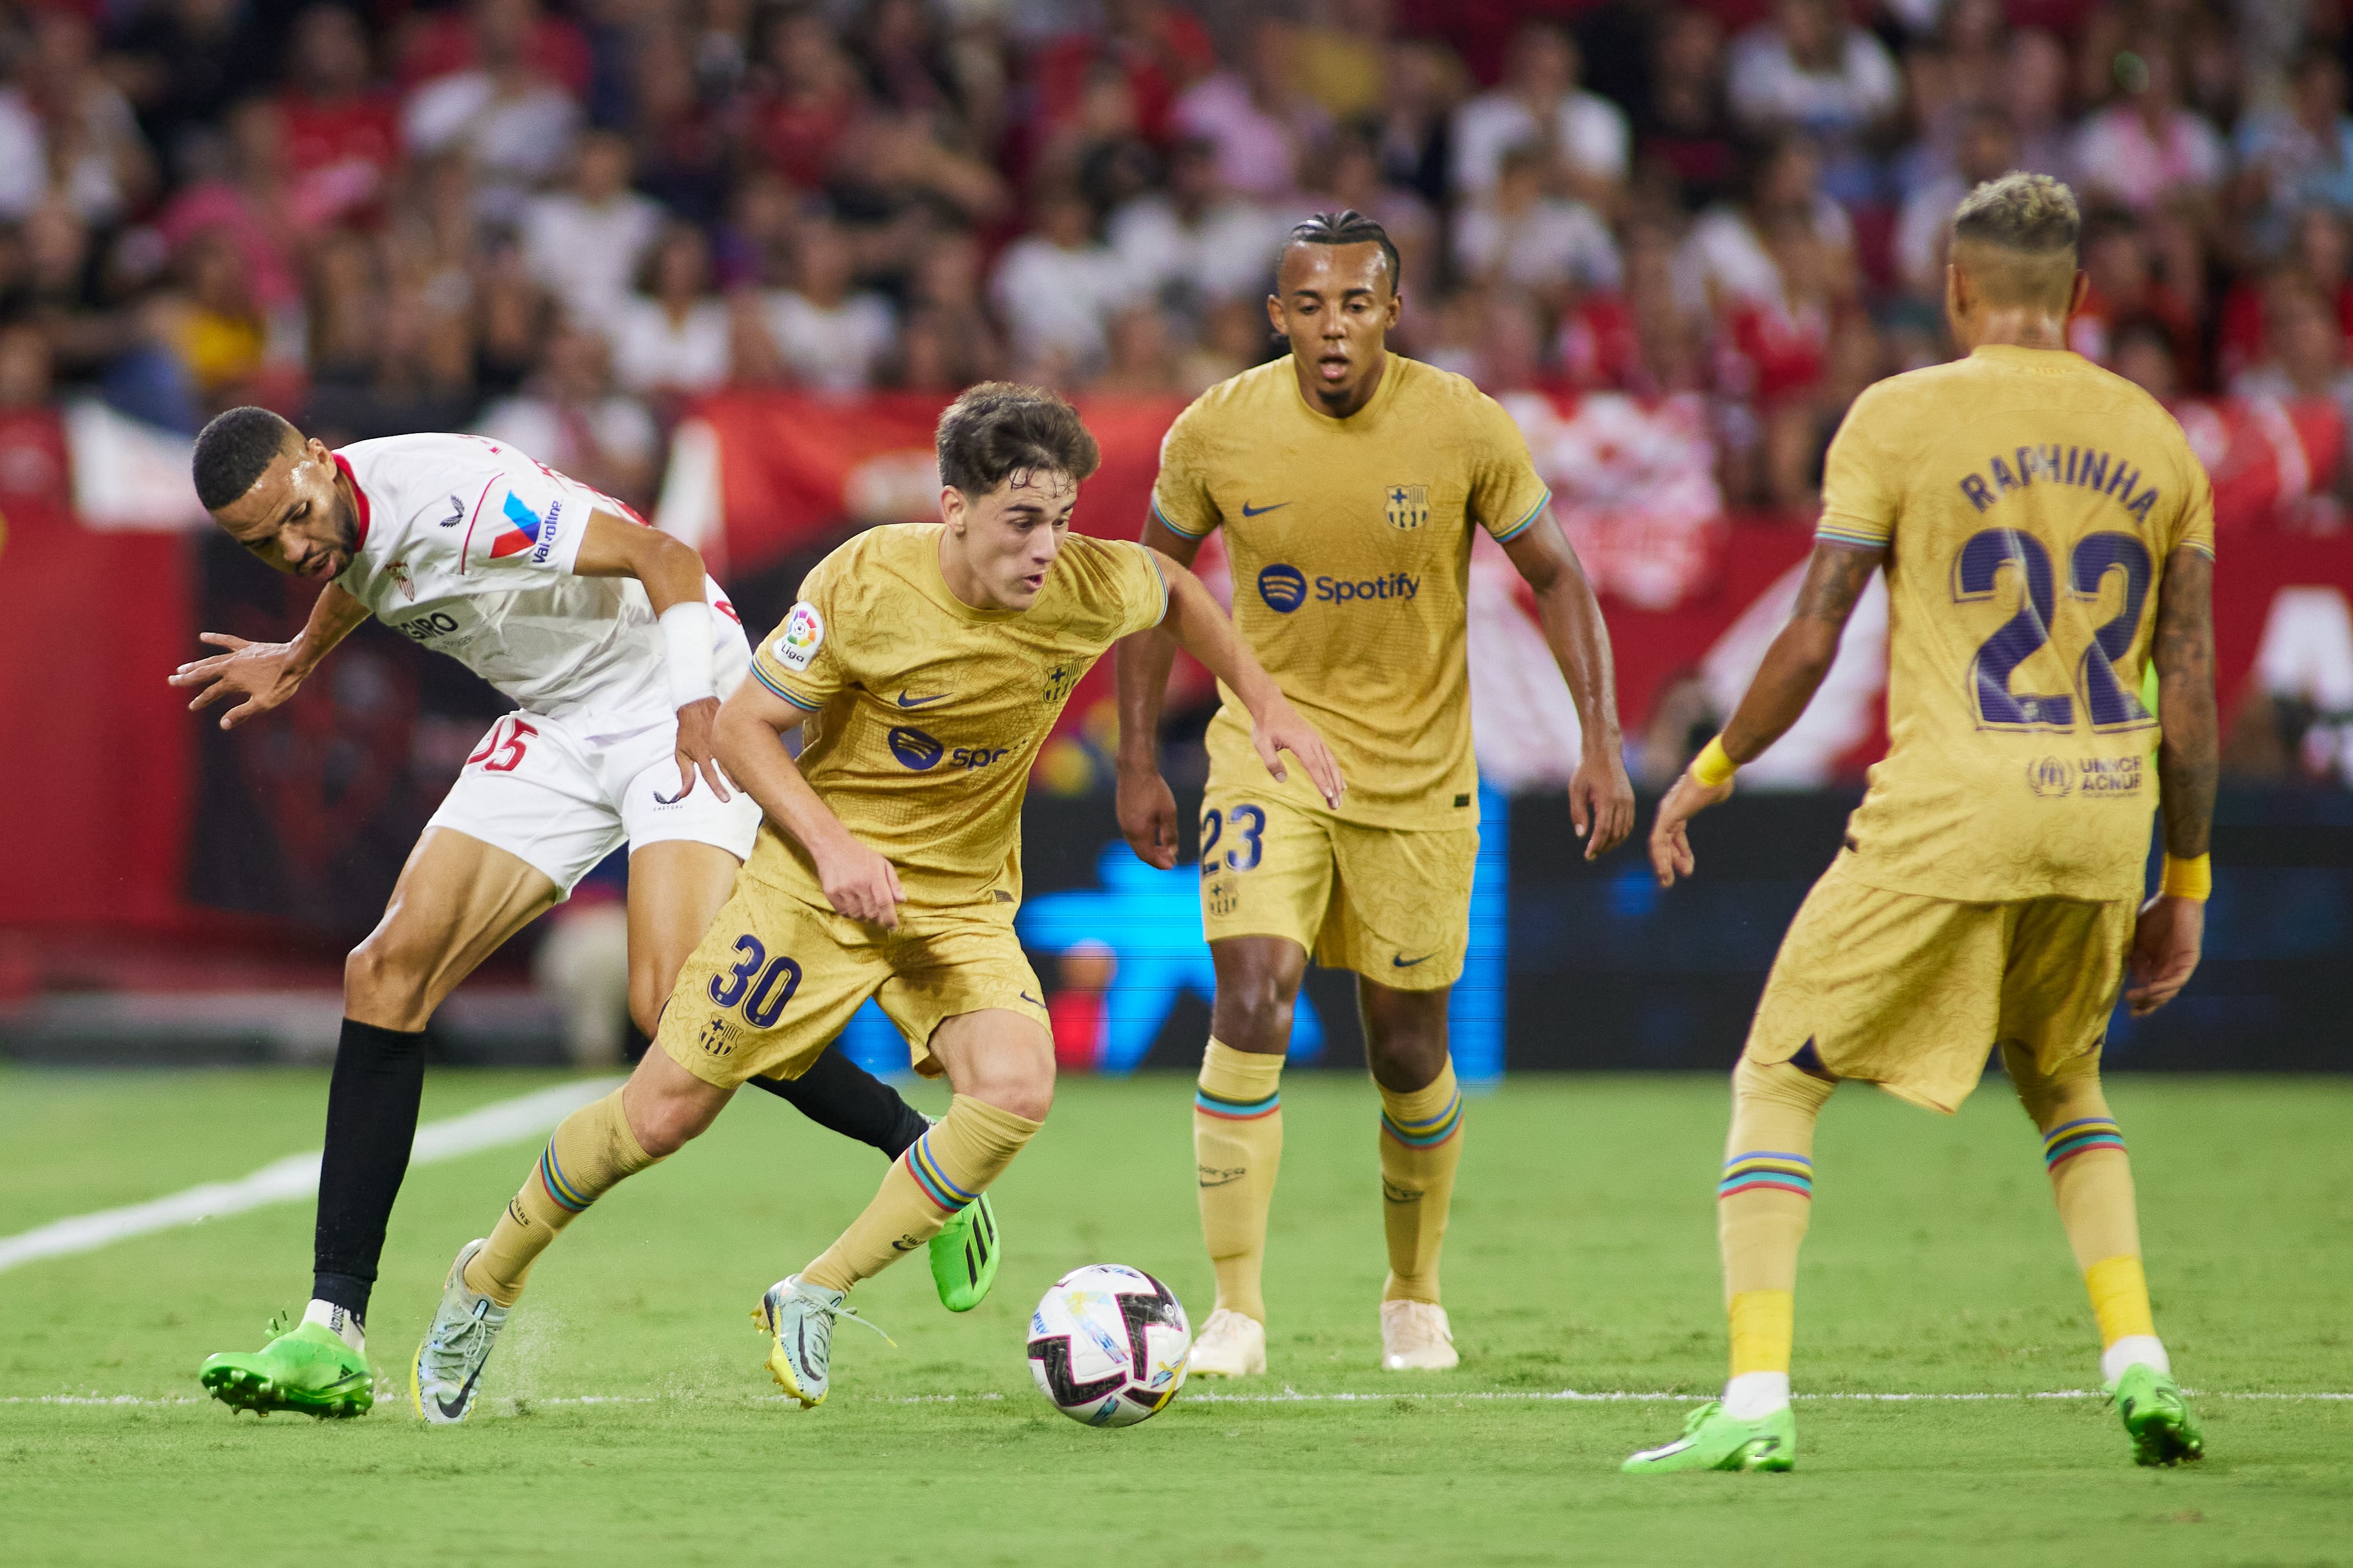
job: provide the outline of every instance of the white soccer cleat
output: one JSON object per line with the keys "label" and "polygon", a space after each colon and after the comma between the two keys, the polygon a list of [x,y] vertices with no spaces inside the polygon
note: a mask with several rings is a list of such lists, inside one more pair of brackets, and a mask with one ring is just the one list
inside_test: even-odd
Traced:
{"label": "white soccer cleat", "polygon": [[429,1424],[455,1424],[466,1419],[474,1403],[480,1375],[510,1310],[466,1286],[463,1278],[466,1267],[488,1242],[478,1238],[461,1248],[448,1272],[441,1302],[412,1363],[411,1394],[416,1412]]}
{"label": "white soccer cleat", "polygon": [[847,1292],[807,1284],[797,1274],[777,1282],[767,1290],[751,1314],[754,1321],[773,1342],[765,1363],[778,1385],[807,1410],[823,1402],[828,1393],[830,1341],[835,1321],[843,1318],[864,1325],[895,1344],[881,1329],[846,1306]]}
{"label": "white soccer cleat", "polygon": [[1447,1312],[1436,1304],[1414,1300],[1382,1301],[1380,1310],[1384,1352],[1381,1364],[1385,1370],[1451,1370],[1459,1364],[1460,1357],[1452,1342]]}
{"label": "white soccer cleat", "polygon": [[1264,1374],[1267,1369],[1264,1326],[1235,1310],[1220,1308],[1214,1310],[1193,1344],[1187,1364],[1187,1375],[1229,1377]]}

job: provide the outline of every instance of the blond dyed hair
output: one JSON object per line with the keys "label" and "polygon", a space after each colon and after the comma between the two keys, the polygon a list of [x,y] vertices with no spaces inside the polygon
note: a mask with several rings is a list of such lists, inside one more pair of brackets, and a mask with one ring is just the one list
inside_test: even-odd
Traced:
{"label": "blond dyed hair", "polygon": [[1958,205],[1954,217],[1955,238],[1995,245],[2006,249],[2036,256],[2075,248],[2081,233],[2081,213],[2073,194],[2065,184],[2048,175],[2014,171],[1978,185]]}
{"label": "blond dyed hair", "polygon": [[[2073,194],[2064,183],[2044,174],[2014,171],[1978,185],[1960,203],[1952,220],[1956,264],[1963,266],[1989,298],[2007,302],[2042,301],[2055,295],[2063,300],[2072,289],[2082,225],[2081,212]],[[1963,260],[1964,247],[1976,253]]]}

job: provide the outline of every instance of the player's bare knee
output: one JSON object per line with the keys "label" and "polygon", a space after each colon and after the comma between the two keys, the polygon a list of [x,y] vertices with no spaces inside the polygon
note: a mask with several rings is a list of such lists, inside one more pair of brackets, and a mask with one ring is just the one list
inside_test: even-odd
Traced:
{"label": "player's bare knee", "polygon": [[1294,1013],[1295,998],[1280,993],[1271,985],[1250,988],[1236,994],[1221,984],[1213,1011],[1212,1032],[1219,1039],[1237,1050],[1277,1054],[1286,1051]]}
{"label": "player's bare knee", "polygon": [[2097,1073],[2095,1058],[2077,1058],[2047,1074],[2039,1068],[2032,1052],[2011,1041],[2001,1045],[2001,1056],[2023,1110],[2044,1131],[2069,1121],[2108,1115],[2108,1109]]}
{"label": "player's bare knee", "polygon": [[648,1156],[659,1160],[675,1152],[709,1127],[723,1100],[713,1105],[705,1096],[656,1090],[626,1096],[624,1103],[631,1134]]}
{"label": "player's bare knee", "polygon": [[1247,937],[1219,940],[1211,944],[1217,981],[1212,1014],[1212,1035],[1231,1048],[1247,1052],[1281,1055],[1287,1050],[1298,994],[1304,973],[1306,953],[1294,943],[1272,938]]}
{"label": "player's bare knee", "polygon": [[1368,1065],[1377,1082],[1393,1092],[1409,1093],[1426,1087],[1437,1079],[1448,1062],[1447,991],[1407,992],[1366,982],[1359,985],[1359,1011],[1365,1032]]}
{"label": "player's bare knee", "polygon": [[958,1092],[1027,1121],[1041,1122],[1047,1119],[1053,1100],[1055,1076],[1051,1060],[1041,1063],[1023,1061],[991,1062],[982,1067]]}
{"label": "player's bare knee", "polygon": [[406,951],[404,945],[380,930],[367,937],[347,955],[344,974],[344,1000],[346,1016],[386,1027],[411,1030],[424,1027],[432,1009],[426,984],[427,968],[422,955]]}

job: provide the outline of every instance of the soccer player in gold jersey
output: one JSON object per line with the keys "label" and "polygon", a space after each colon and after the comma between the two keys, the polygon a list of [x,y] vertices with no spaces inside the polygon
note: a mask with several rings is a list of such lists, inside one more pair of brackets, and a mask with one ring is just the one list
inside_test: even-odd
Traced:
{"label": "soccer player in gold jersey", "polygon": [[[1786,933],[1733,1079],[1733,1116],[1719,1189],[1719,1226],[1732,1346],[1725,1397],[1694,1413],[1679,1440],[1628,1459],[1630,1472],[1791,1468],[1797,1446],[1788,1400],[1795,1266],[1810,1213],[1815,1118],[1841,1079],[1872,1082],[1907,1100],[1950,1113],[1972,1091],[1994,1047],[2042,1138],[2048,1175],[2101,1331],[2101,1371],[2142,1465],[2198,1459],[2204,1445],[2152,1325],[2127,1152],[2100,1087],[2099,1055],[2120,986],[2136,1016],[2161,1007],[2187,984],[2200,958],[2217,754],[2211,605],[2214,531],[2210,481],[2174,420],[2146,393],[2064,349],[2065,321],[2084,296],[2074,198],[2050,177],[2015,173],[1976,188],[1956,213],[1946,310],[1965,359],[1881,381],[1857,399],[1831,445],[1813,559],[1798,605],[1728,723],[1663,799],[1649,847],[1662,886],[1694,870],[1688,819],[1730,795],[1734,773],[1795,723],[1829,667],[1849,612],[1874,570],[1886,570],[1890,597],[1889,748],[1849,826],[1844,847]],[[2141,900],[2153,809],[2161,814],[2165,868],[2156,895]]]}
{"label": "soccer player in gold jersey", "polygon": [[[1470,713],[1465,595],[1473,528],[1486,529],[1534,589],[1544,635],[1577,702],[1584,742],[1568,803],[1590,858],[1620,843],[1632,826],[1607,628],[1514,421],[1468,380],[1387,350],[1403,303],[1397,250],[1376,222],[1345,211],[1299,224],[1282,250],[1268,317],[1293,352],[1210,388],[1166,435],[1145,542],[1188,564],[1209,531],[1225,529],[1236,624],[1259,658],[1335,746],[1351,786],[1336,807],[1293,780],[1271,780],[1252,754],[1242,709],[1230,689],[1208,734],[1210,770],[1202,818],[1199,893],[1218,983],[1194,1114],[1200,1211],[1219,1292],[1189,1363],[1192,1373],[1241,1376],[1266,1371],[1262,1257],[1282,1142],[1279,1081],[1307,959],[1355,971],[1371,1071],[1384,1103],[1377,1141],[1389,1270],[1380,1308],[1385,1367],[1442,1370],[1458,1363],[1439,1287],[1439,1258],[1461,1147],[1461,1106],[1447,1044],[1447,998],[1463,966],[1478,830]],[[1175,803],[1157,766],[1157,727],[1173,647],[1156,632],[1130,638],[1119,654],[1121,827],[1140,857],[1166,869],[1176,861]]]}
{"label": "soccer player in gold jersey", "polygon": [[[1098,465],[1097,447],[1067,402],[1034,388],[984,383],[956,399],[938,427],[942,523],[878,527],[823,560],[717,720],[719,760],[766,817],[732,896],[680,974],[654,1044],[626,1087],[563,1122],[490,1237],[461,1248],[412,1374],[412,1399],[428,1421],[462,1420],[491,1349],[535,1258],[595,1197],[699,1135],[753,1076],[797,1076],[871,995],[900,1028],[919,1072],[946,1075],[955,1092],[948,1114],[893,1163],[872,1203],[821,1257],[766,1291],[754,1317],[771,1339],[770,1371],[806,1408],[827,1396],[831,1329],[852,1286],[918,1248],[981,1194],[1041,1126],[1052,1097],[1053,1055],[1041,989],[1016,939],[1021,803],[1033,758],[1083,671],[1118,637],[1159,625],[1240,693],[1254,720],[1249,741],[1262,771],[1282,780],[1295,767],[1327,805],[1342,798],[1341,774],[1317,731],[1293,710],[1198,579],[1145,547],[1067,534],[1080,483]],[[797,763],[780,742],[806,729]]]}

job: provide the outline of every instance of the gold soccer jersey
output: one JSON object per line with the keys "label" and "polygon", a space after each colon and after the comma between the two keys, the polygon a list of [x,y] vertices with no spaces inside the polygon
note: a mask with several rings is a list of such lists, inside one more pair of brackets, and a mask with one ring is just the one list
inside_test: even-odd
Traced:
{"label": "gold soccer jersey", "polygon": [[[950,593],[938,561],[943,524],[873,528],[841,545],[811,573],[786,621],[755,649],[753,673],[773,692],[809,713],[799,768],[851,834],[892,861],[911,910],[1018,904],[1020,806],[1031,762],[1081,676],[1113,641],[1160,621],[1168,593],[1152,552],[1138,544],[1068,537],[1036,602],[1026,611],[973,609]],[[807,852],[767,824],[743,874],[828,909]]]}
{"label": "gold soccer jersey", "polygon": [[[1289,356],[1229,379],[1196,399],[1166,437],[1153,512],[1174,531],[1196,539],[1222,525],[1232,568],[1234,618],[1247,642],[1292,702],[1316,725],[1336,754],[1348,784],[1338,816],[1363,826],[1395,828],[1464,827],[1476,823],[1476,780],[1470,721],[1465,597],[1472,525],[1506,540],[1532,523],[1550,497],[1510,416],[1466,379],[1391,353],[1371,402],[1347,420],[1334,419],[1306,404]],[[1326,809],[1301,767],[1282,784],[1268,779],[1250,743],[1250,720],[1229,690],[1208,734],[1214,777],[1233,784],[1264,779],[1260,790],[1319,813]]]}
{"label": "gold soccer jersey", "polygon": [[1992,902],[2052,897],[2101,901],[2138,897],[2158,790],[2151,763],[2158,721],[2140,700],[2159,590],[2169,553],[2183,545],[2211,555],[2214,526],[2210,482],[2174,420],[2145,392],[2070,353],[1988,345],[1961,361],[1883,380],[1857,399],[1829,450],[1820,540],[1890,548],[1889,749],[1851,822],[1845,875],[1868,887],[1957,901]]}

